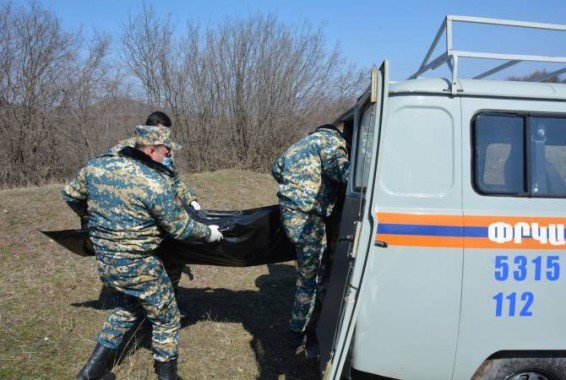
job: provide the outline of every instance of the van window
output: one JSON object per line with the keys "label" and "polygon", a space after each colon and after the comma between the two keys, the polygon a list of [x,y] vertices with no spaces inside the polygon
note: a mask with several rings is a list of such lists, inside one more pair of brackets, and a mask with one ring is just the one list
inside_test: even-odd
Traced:
{"label": "van window", "polygon": [[473,127],[474,147],[474,186],[478,192],[488,195],[493,194],[502,194],[531,197],[566,197],[566,116],[558,116],[485,113],[478,115],[475,119]]}
{"label": "van window", "polygon": [[372,148],[374,132],[375,116],[375,104],[374,104],[364,109],[362,113],[359,129],[355,161],[354,186],[354,190],[358,192],[363,191],[367,184],[371,158],[372,158]]}

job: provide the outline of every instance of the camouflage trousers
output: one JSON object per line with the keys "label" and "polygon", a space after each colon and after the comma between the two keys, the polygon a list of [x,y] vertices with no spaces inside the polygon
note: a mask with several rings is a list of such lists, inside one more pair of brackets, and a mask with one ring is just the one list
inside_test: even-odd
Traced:
{"label": "camouflage trousers", "polygon": [[180,328],[180,316],[171,282],[164,269],[161,261],[156,257],[151,255],[138,258],[114,258],[101,254],[97,254],[98,269],[100,277],[104,285],[111,289],[116,300],[116,306],[104,324],[97,337],[97,342],[112,349],[117,349],[121,343],[125,334],[134,326],[138,317],[144,312],[152,326],[152,347],[154,360],[164,362],[178,357],[178,347]]}
{"label": "camouflage trousers", "polygon": [[291,317],[289,323],[289,330],[297,332],[303,332],[311,319],[315,305],[318,284],[320,277],[321,260],[327,245],[325,223],[322,217],[314,214],[308,214],[281,206],[281,218],[283,227],[287,235],[294,245],[297,256],[297,277],[294,301]]}

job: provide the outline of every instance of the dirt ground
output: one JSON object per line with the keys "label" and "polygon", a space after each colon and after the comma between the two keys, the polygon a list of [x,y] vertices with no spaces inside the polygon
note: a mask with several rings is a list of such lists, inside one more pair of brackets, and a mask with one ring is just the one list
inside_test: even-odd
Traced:
{"label": "dirt ground", "polygon": [[[61,184],[45,187],[0,191],[0,379],[73,379],[94,348],[96,335],[112,306],[100,283],[93,257],[80,257],[62,248],[42,235],[39,231],[78,228],[79,221],[60,197]],[[230,268],[207,266],[190,266],[182,277],[179,295],[180,305],[190,313],[183,321],[180,346],[179,372],[183,379],[318,379],[318,363],[294,356],[285,346],[284,334],[291,307],[294,278],[294,262],[243,268]],[[186,181],[199,195],[199,201],[204,208],[226,210],[253,208],[276,203],[275,183],[268,175],[238,171],[222,171],[189,176]],[[113,373],[117,379],[154,379],[150,347],[150,331],[147,324],[141,324],[136,333],[129,337]]]}

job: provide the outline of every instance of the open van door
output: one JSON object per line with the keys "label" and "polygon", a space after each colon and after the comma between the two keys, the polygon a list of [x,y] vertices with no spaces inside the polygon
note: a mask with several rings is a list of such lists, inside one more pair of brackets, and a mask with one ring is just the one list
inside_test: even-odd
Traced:
{"label": "open van door", "polygon": [[375,66],[372,70],[372,80],[369,88],[359,100],[354,109],[354,129],[352,145],[350,176],[340,222],[339,237],[333,253],[332,264],[323,306],[317,325],[317,334],[319,345],[321,371],[326,379],[339,379],[348,356],[350,343],[355,325],[358,295],[362,284],[367,255],[371,244],[381,244],[372,239],[376,228],[371,198],[375,178],[375,169],[377,165],[380,128],[384,113],[388,91],[388,61],[384,61],[379,70]]}

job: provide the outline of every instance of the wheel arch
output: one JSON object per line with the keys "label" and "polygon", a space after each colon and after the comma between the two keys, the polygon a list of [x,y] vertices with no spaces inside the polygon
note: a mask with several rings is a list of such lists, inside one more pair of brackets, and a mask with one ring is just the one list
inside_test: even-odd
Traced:
{"label": "wheel arch", "polygon": [[508,351],[500,351],[487,358],[478,368],[472,377],[472,380],[494,380],[511,379],[515,376],[520,379],[519,374],[523,373],[527,374],[530,371],[541,375],[540,379],[559,380],[566,378],[566,350],[510,350]]}

